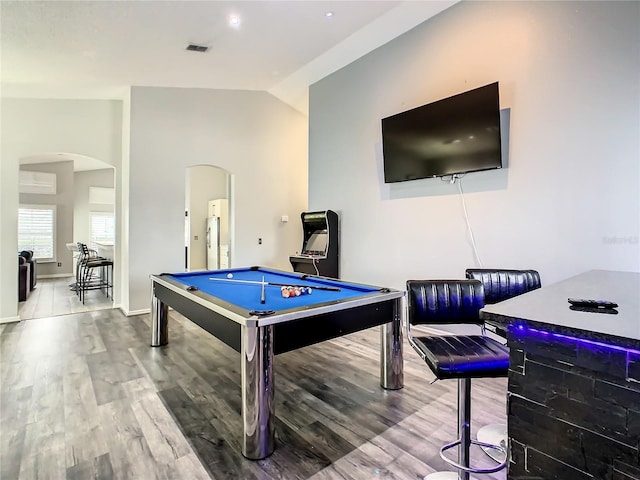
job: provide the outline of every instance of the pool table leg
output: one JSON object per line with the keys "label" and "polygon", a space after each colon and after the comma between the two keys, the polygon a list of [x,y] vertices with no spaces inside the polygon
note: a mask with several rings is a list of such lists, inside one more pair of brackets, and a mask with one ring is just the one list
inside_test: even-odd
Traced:
{"label": "pool table leg", "polygon": [[393,322],[381,325],[381,361],[380,382],[382,387],[386,389],[400,389],[404,387],[403,369],[402,310],[401,298],[394,301],[393,316]]}
{"label": "pool table leg", "polygon": [[275,445],[274,408],[274,381],[273,326],[254,327],[242,326],[241,351],[242,412],[244,433],[242,452],[245,457],[255,460],[267,457],[274,451]]}
{"label": "pool table leg", "polygon": [[154,295],[152,295],[151,316],[152,337],[151,342],[151,346],[156,347],[166,345],[168,342],[168,305],[161,301]]}

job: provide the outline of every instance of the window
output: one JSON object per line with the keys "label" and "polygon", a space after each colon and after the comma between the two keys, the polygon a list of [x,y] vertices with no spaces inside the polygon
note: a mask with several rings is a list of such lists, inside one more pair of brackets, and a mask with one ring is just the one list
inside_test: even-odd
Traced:
{"label": "window", "polygon": [[26,250],[32,250],[36,259],[42,262],[52,262],[56,260],[55,254],[56,222],[56,209],[55,205],[23,205],[19,207],[18,222],[18,247],[19,251]]}
{"label": "window", "polygon": [[114,214],[109,212],[90,212],[90,222],[91,248],[97,250],[96,242],[111,244],[115,243],[115,223]]}

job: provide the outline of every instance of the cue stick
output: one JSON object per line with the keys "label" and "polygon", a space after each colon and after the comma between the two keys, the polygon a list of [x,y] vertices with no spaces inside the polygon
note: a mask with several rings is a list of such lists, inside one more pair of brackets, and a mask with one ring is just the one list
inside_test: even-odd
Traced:
{"label": "cue stick", "polygon": [[265,294],[265,283],[264,276],[262,276],[261,295],[261,304],[265,304],[266,299]]}
{"label": "cue stick", "polygon": [[[322,286],[287,284],[283,283],[269,282],[265,282],[263,284],[273,286],[281,286],[292,287],[309,288],[318,290],[337,291],[342,290],[338,287]],[[209,277],[209,280],[242,283],[259,285],[264,282],[257,281],[244,280],[221,278]]]}

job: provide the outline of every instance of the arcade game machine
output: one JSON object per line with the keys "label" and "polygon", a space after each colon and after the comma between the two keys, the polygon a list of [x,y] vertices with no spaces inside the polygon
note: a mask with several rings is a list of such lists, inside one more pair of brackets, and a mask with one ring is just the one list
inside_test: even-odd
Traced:
{"label": "arcade game machine", "polygon": [[295,272],[304,273],[339,279],[338,213],[330,210],[313,212],[303,212],[301,216],[303,231],[303,241],[301,253],[290,257],[290,262]]}

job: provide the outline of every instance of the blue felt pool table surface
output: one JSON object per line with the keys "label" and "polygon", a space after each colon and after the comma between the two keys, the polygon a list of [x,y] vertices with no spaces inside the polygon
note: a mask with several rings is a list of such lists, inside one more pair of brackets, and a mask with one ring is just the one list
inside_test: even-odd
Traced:
{"label": "blue felt pool table surface", "polygon": [[[171,279],[188,287],[195,287],[201,292],[247,310],[270,310],[277,312],[337,301],[346,300],[379,292],[381,288],[320,277],[316,277],[294,272],[284,272],[261,267],[241,268],[171,274],[164,274],[163,277]],[[264,282],[270,282],[295,285],[302,285],[311,287],[313,293],[287,298],[282,297],[280,286],[265,285],[265,304],[261,303],[261,285],[244,283],[242,281],[262,282],[264,276]],[[339,291],[320,290],[313,287],[338,287]],[[232,274],[234,278],[228,278],[228,274]]]}

